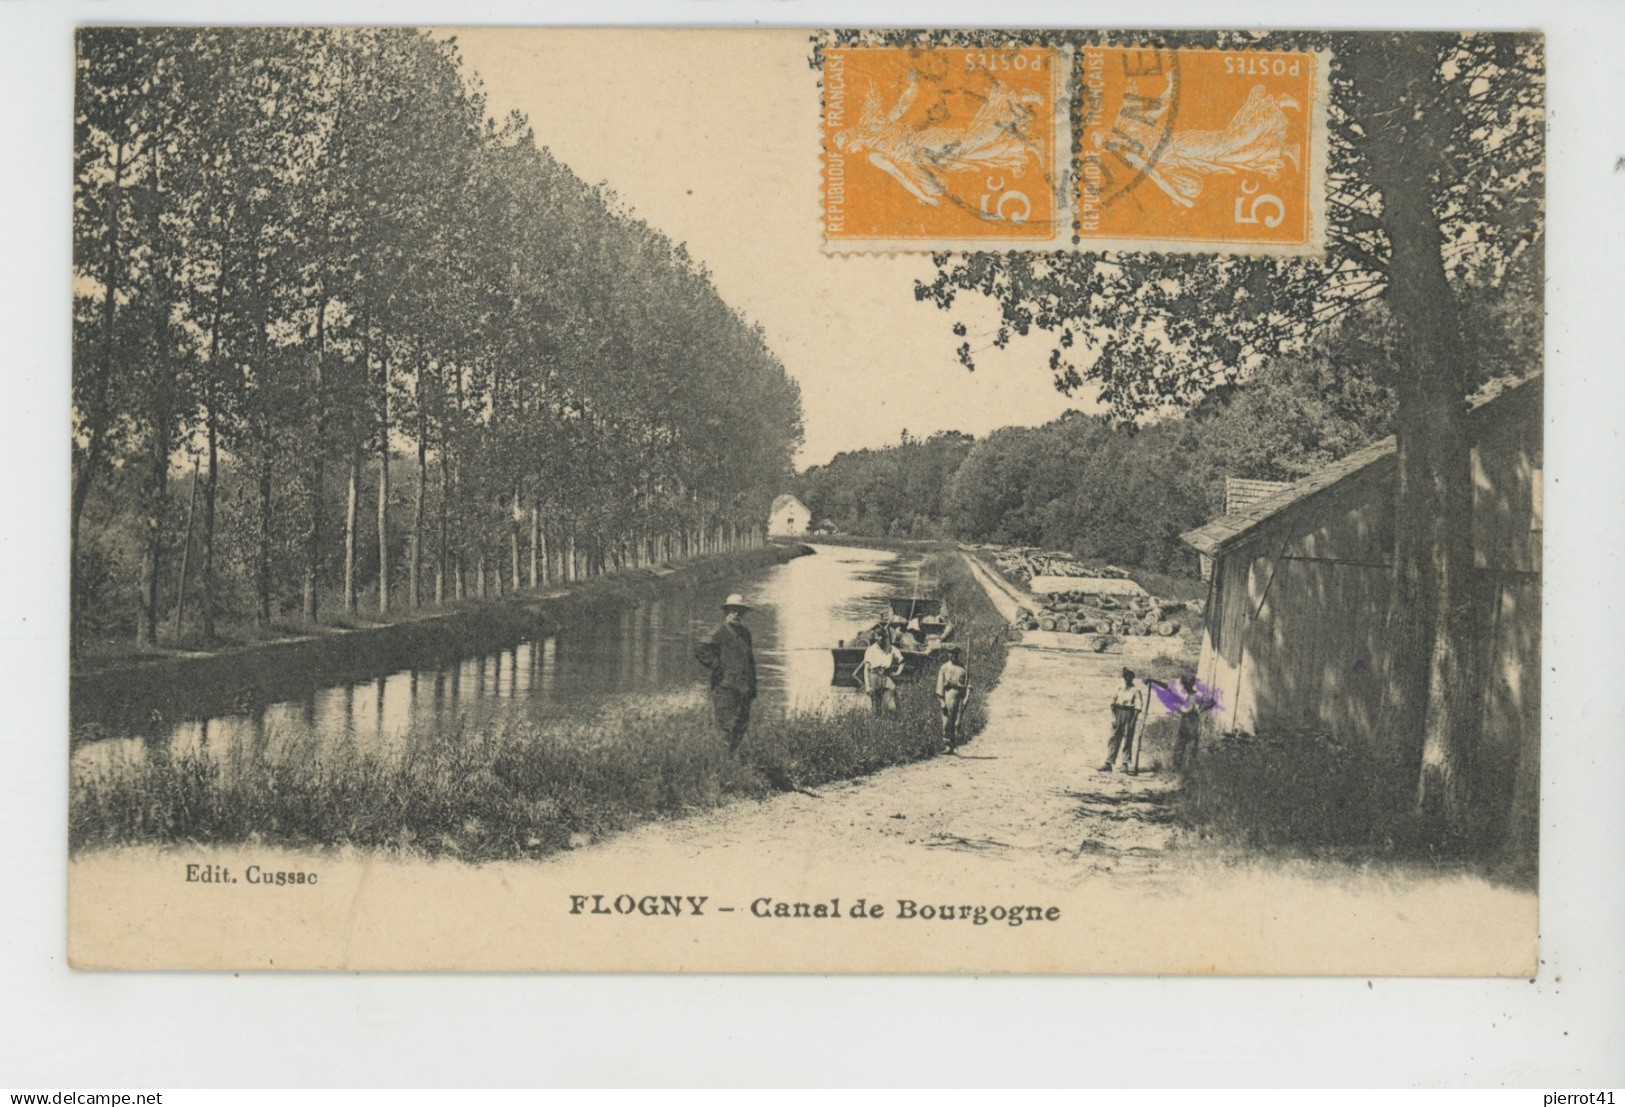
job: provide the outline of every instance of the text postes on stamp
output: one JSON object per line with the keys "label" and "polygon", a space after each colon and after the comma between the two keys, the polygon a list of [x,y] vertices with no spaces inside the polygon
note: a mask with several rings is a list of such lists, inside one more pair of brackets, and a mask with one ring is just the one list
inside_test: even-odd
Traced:
{"label": "text postes on stamp", "polygon": [[1071,243],[1073,221],[1066,182],[1071,148],[1066,136],[1070,117],[1065,98],[1071,54],[1062,48],[1012,46],[986,49],[882,47],[827,49],[823,59],[823,239],[827,252],[906,251],[953,249],[1055,249]]}
{"label": "text postes on stamp", "polygon": [[1306,254],[1324,249],[1324,57],[1312,52],[1084,47],[1079,58],[1081,119],[1077,177],[1077,228],[1079,247]]}

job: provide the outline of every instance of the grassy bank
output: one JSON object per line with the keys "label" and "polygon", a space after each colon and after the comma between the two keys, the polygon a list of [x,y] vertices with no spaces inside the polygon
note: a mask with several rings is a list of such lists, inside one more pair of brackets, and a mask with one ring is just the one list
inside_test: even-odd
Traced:
{"label": "grassy bank", "polygon": [[1451,840],[1418,818],[1415,811],[1416,768],[1335,742],[1321,733],[1303,731],[1224,738],[1202,747],[1198,770],[1185,778],[1176,809],[1176,819],[1190,833],[1221,847],[1276,856],[1363,863],[1376,860],[1419,861],[1481,870],[1505,883],[1533,885],[1536,858],[1510,856],[1501,847],[1501,828],[1485,826],[1471,836]]}
{"label": "grassy bank", "polygon": [[[262,750],[213,756],[151,748],[108,771],[77,770],[70,788],[70,845],[75,849],[132,842],[263,843],[305,847],[352,845],[479,860],[543,856],[651,819],[674,816],[790,787],[809,788],[930,756],[938,741],[937,702],[926,684],[903,686],[899,715],[875,719],[862,699],[845,709],[757,719],[738,758],[726,752],[699,691],[677,702],[569,718],[547,715],[545,705],[516,703],[425,734],[396,756],[369,755],[298,736],[271,736]],[[928,562],[973,649],[973,694],[962,725],[967,738],[986,725],[986,696],[1003,672],[1003,622],[955,553]]]}
{"label": "grassy bank", "polygon": [[216,714],[299,695],[313,684],[332,685],[366,679],[409,666],[427,666],[476,651],[502,649],[522,639],[665,593],[675,586],[702,587],[811,552],[793,542],[710,556],[659,570],[635,569],[541,590],[521,590],[497,599],[464,601],[447,607],[406,612],[393,621],[362,626],[337,624],[303,628],[301,636],[206,652],[132,654],[98,667],[75,669],[70,682],[71,712],[75,736],[97,738],[101,723],[157,714],[167,717]]}

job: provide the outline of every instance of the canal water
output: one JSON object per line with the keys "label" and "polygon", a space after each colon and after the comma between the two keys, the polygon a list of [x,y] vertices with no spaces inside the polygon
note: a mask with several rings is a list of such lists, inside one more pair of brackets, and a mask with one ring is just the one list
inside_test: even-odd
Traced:
{"label": "canal water", "polygon": [[833,684],[830,647],[883,615],[887,598],[916,588],[919,557],[866,548],[813,545],[814,553],[728,581],[700,583],[675,580],[661,596],[497,650],[458,658],[426,668],[407,668],[351,683],[312,687],[296,697],[210,717],[121,721],[101,738],[74,746],[74,771],[105,771],[161,742],[173,752],[309,755],[315,748],[346,746],[361,754],[403,752],[412,740],[451,725],[466,726],[486,713],[520,702],[533,717],[572,723],[702,703],[705,674],[692,655],[695,642],[721,622],[720,604],[728,592],[739,591],[755,609],[746,617],[755,644],[760,695],[756,711],[815,710],[847,701],[856,692]]}

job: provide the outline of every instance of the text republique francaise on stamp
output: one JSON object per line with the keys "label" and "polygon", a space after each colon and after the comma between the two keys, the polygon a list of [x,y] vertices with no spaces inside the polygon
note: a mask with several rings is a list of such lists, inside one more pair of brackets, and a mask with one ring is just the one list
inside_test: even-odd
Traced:
{"label": "text republique francaise on stamp", "polygon": [[878,47],[827,48],[823,55],[823,243],[829,253],[1076,249],[1318,254],[1324,249],[1325,56],[1316,52],[1094,47]]}

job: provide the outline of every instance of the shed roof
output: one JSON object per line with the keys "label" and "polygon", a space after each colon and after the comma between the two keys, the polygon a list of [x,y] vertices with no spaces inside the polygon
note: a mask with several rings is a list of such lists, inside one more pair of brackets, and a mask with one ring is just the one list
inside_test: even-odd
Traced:
{"label": "shed roof", "polygon": [[779,494],[772,503],[770,510],[773,514],[792,504],[806,511],[806,507],[797,497],[789,493]]}
{"label": "shed roof", "polygon": [[[1213,556],[1260,530],[1273,519],[1352,481],[1396,455],[1396,439],[1391,436],[1348,455],[1297,481],[1277,492],[1182,535],[1182,541],[1204,554]],[[1468,399],[1469,410],[1476,412],[1508,395],[1522,391],[1540,381],[1543,374],[1537,371],[1526,378],[1495,378]]]}

